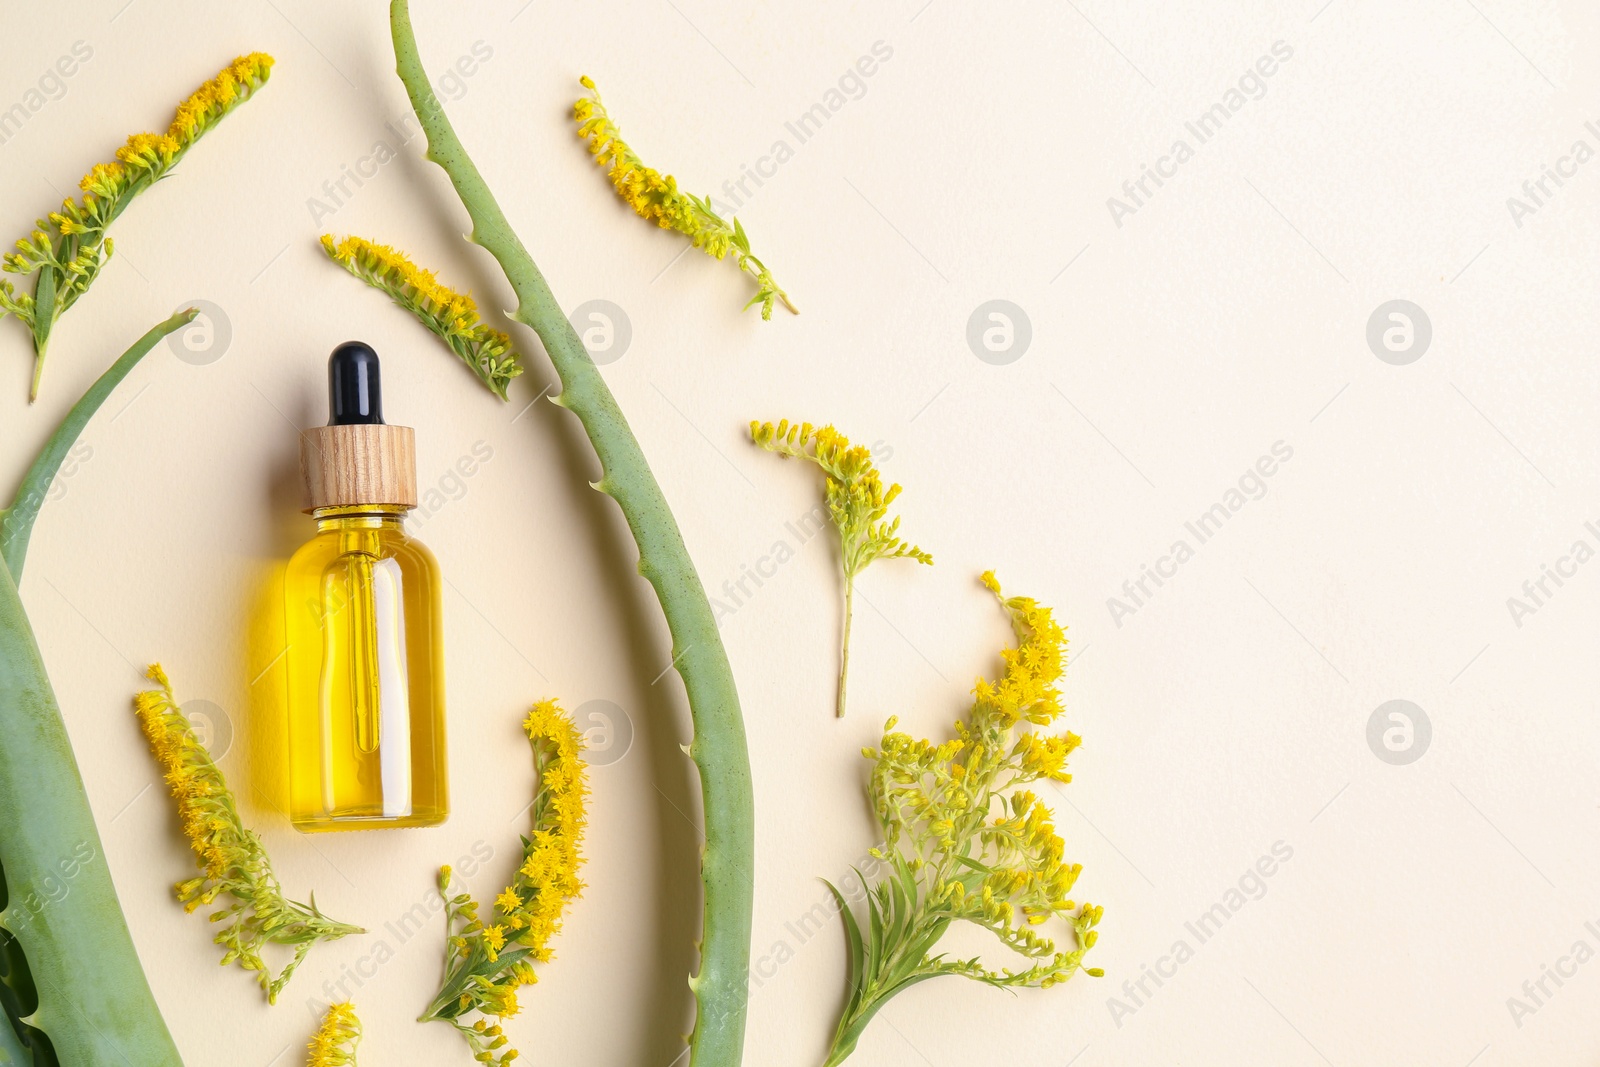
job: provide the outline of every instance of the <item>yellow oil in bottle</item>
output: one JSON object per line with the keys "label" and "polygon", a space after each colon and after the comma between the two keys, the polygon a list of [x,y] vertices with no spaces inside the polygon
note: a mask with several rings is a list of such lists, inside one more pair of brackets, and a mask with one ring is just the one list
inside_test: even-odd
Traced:
{"label": "yellow oil in bottle", "polygon": [[285,575],[291,819],[298,828],[310,831],[438,824],[448,815],[448,796],[437,565],[429,549],[404,535],[399,513],[332,509],[317,512],[318,533],[292,557]]}
{"label": "yellow oil in bottle", "polygon": [[354,341],[338,348],[329,362],[331,424],[303,434],[302,461],[316,534],[291,558],[284,576],[290,817],[293,825],[305,832],[434,825],[447,819],[448,803],[439,570],[431,551],[405,533],[401,519],[415,502],[410,430],[382,422],[376,353]]}

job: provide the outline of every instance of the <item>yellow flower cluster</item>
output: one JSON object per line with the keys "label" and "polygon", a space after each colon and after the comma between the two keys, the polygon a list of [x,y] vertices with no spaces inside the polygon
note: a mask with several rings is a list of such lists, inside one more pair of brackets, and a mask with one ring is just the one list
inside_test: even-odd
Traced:
{"label": "yellow flower cluster", "polygon": [[[517,990],[538,980],[532,964],[552,959],[551,940],[559,932],[567,905],[581,894],[582,839],[586,824],[585,803],[588,787],[580,733],[555,701],[535,703],[522,726],[531,744],[538,781],[531,809],[532,829],[524,841],[523,860],[513,879],[494,901],[494,923],[485,925],[470,894],[449,895],[451,868],[441,868],[440,887],[447,900],[448,943],[445,980],[438,995],[421,1018],[447,1020],[458,1029],[480,1062],[503,1065],[517,1058],[498,1024],[489,1024],[486,1017],[509,1018],[519,1013]],[[481,1016],[469,1026],[462,1017],[474,1011]]]}
{"label": "yellow flower cluster", "polygon": [[696,247],[719,261],[732,252],[740,269],[754,276],[759,290],[745,306],[761,303],[763,319],[770,320],[775,301],[781,300],[789,311],[799,313],[785,292],[778,286],[769,269],[751,253],[749,241],[738,219],[731,226],[714,211],[709,199],[680,191],[675,178],[648,167],[622,137],[619,128],[611,119],[591,78],[584,76],[579,81],[590,94],[573,104],[578,136],[587,143],[596,163],[604,167],[618,195],[643,218],[688,237]]}
{"label": "yellow flower cluster", "polygon": [[[1002,653],[1005,669],[999,681],[978,680],[971,714],[956,723],[956,736],[938,744],[896,730],[897,718],[888,719],[879,747],[862,750],[873,763],[869,792],[885,843],[871,853],[889,869],[866,893],[867,922],[858,921],[848,901],[835,889],[850,953],[849,994],[826,1065],[836,1067],[852,1054],[865,1027],[888,999],[923,979],[955,974],[1001,988],[1048,987],[1067,980],[1082,968],[1083,956],[1096,944],[1102,908],[1069,898],[1082,866],[1064,861],[1064,844],[1054,827],[1050,808],[1024,785],[1043,780],[1066,782],[1065,761],[1079,741],[1070,733],[1052,739],[1033,732],[1061,714],[1059,686],[1067,637],[1049,609],[1026,597],[1005,598],[991,572],[981,580],[999,598],[1012,623],[1018,644]],[[976,958],[953,958],[936,950],[940,934],[955,920],[982,927],[1029,963],[1022,969],[993,970]],[[1035,929],[1055,917],[1071,926],[1075,945],[1066,949]]]}
{"label": "yellow flower cluster", "polygon": [[[957,737],[938,746],[894,731],[895,720],[888,721],[880,750],[866,752],[878,762],[871,782],[874,802],[891,848],[905,841],[917,859],[939,870],[932,896],[952,916],[984,926],[1021,955],[1046,961],[1028,971],[1025,984],[1047,984],[1069,977],[1095,939],[1100,909],[1087,905],[1080,909],[1068,896],[1082,868],[1064,861],[1064,843],[1055,831],[1050,808],[1030,791],[1016,788],[1040,780],[1069,782],[1065,761],[1081,742],[1075,733],[1047,736],[1019,726],[1048,727],[1062,712],[1059,686],[1067,638],[1050,609],[1027,597],[1005,597],[992,572],[984,572],[981,581],[1000,601],[1013,625],[1018,645],[1002,650],[1004,670],[999,681],[977,680],[970,716],[956,724]],[[1058,915],[1076,926],[1080,951],[1057,953],[1053,942],[1015,924],[1019,909],[1030,927]],[[948,866],[949,856],[981,857],[982,876],[967,865]]]}
{"label": "yellow flower cluster", "polygon": [[179,106],[166,134],[186,146],[192,144],[207,130],[268,79],[275,60],[269,55],[257,52],[237,58],[214,78],[203,85]]}
{"label": "yellow flower cluster", "polygon": [[[1002,651],[1005,669],[1002,679],[993,683],[980,679],[975,688],[974,722],[986,727],[993,725],[1006,730],[1025,720],[1035,726],[1048,726],[1063,712],[1057,683],[1062,673],[1062,658],[1066,644],[1065,632],[1055,623],[1052,611],[1025,597],[1004,598],[992,571],[982,574],[982,583],[1000,599],[1019,637],[1019,646]],[[1069,734],[1067,752],[1077,745],[1077,739]]]}
{"label": "yellow flower cluster", "polygon": [[0,261],[0,269],[19,275],[39,274],[33,297],[15,295],[8,286],[0,287],[0,312],[10,312],[26,323],[35,336],[36,372],[30,399],[36,396],[46,343],[54,323],[88,289],[115,250],[105,232],[135,196],[165,176],[194,143],[268,80],[274,61],[270,55],[255,53],[237,58],[180,104],[165,134],[134,133],[116,153],[115,161],[95,165],[80,181],[81,200],[65,199],[60,210],[36,221],[36,229]]}
{"label": "yellow flower cluster", "polygon": [[352,1004],[345,1002],[330,1006],[319,1029],[309,1044],[308,1067],[353,1067],[357,1064],[356,1049],[361,1037],[361,1025]]}
{"label": "yellow flower cluster", "polygon": [[433,272],[422,269],[396,249],[353,236],[337,241],[330,235],[323,235],[320,242],[328,255],[351,274],[387,294],[445,342],[498,397],[506,399],[509,382],[524,371],[508,335],[481,322],[476,303],[470,295],[457,292],[439,282]]}
{"label": "yellow flower cluster", "polygon": [[530,950],[531,958],[542,963],[550,958],[549,940],[558,932],[566,904],[580,895],[583,887],[577,875],[582,863],[580,848],[585,826],[586,770],[581,757],[581,737],[571,720],[552,700],[536,703],[522,725],[533,744],[540,782],[534,805],[534,828],[515,878],[495,902],[500,921],[495,928]]}
{"label": "yellow flower cluster", "polygon": [[[140,179],[158,179],[190,146],[269,79],[275,59],[263,53],[255,53],[237,58],[180,104],[165,134],[141,133],[132,135],[116,154],[116,162],[96,165],[80,183],[80,189],[90,195],[84,199],[114,200]],[[75,203],[69,200],[64,206],[69,215],[51,215],[63,234],[86,231],[68,229],[82,220],[71,213]]]}
{"label": "yellow flower cluster", "polygon": [[673,229],[690,237],[694,246],[721,260],[732,247],[726,226],[706,225],[698,216],[693,202],[677,189],[676,179],[646,166],[621,135],[619,127],[611,120],[592,79],[584,75],[579,81],[591,94],[574,102],[574,118],[578,124],[577,136],[588,144],[597,164],[605,167],[618,195],[642,217],[664,228]]}
{"label": "yellow flower cluster", "polygon": [[[50,220],[61,236],[97,238],[120,213],[128,197],[159,180],[190,146],[269,79],[274,60],[270,55],[255,53],[237,58],[180,104],[165,134],[143,133],[133,134],[117,152],[114,162],[96,164],[78,185],[85,195],[81,201],[67,199],[59,212],[50,213]],[[16,273],[30,273],[50,261],[79,276],[89,269],[89,251],[91,241],[79,241],[64,259],[55,258],[48,246],[40,248],[40,232],[17,243],[19,251],[6,257],[6,269]]]}
{"label": "yellow flower cluster", "polygon": [[[244,825],[224,777],[175,700],[169,679],[159,664],[151,664],[146,674],[161,688],[140,692],[135,699],[135,712],[177,806],[180,824],[203,875],[177,884],[176,895],[188,913],[213,904],[221,894],[232,899],[210,919],[225,924],[213,940],[225,949],[222,965],[234,962],[254,973],[272,1003],[314,943],[363,932],[360,928],[331,921],[313,906],[285,900],[259,837]],[[267,942],[294,946],[294,957],[274,979],[259,951]]]}
{"label": "yellow flower cluster", "polygon": [[750,432],[755,445],[786,458],[799,458],[815,463],[825,474],[825,493],[830,515],[841,539],[841,557],[844,581],[844,618],[840,677],[836,714],[844,716],[855,577],[869,565],[882,558],[909,558],[931,566],[932,556],[897,536],[900,518],[885,522],[889,507],[902,491],[898,483],[885,487],[867,446],[853,446],[847,437],[831,426],[815,427],[810,423],[792,424],[786,419],[776,423],[751,421]]}
{"label": "yellow flower cluster", "polygon": [[13,285],[5,279],[0,279],[0,320],[9,315],[15,315],[31,328],[34,321],[34,302],[32,297],[25,293],[18,294]]}
{"label": "yellow flower cluster", "polygon": [[[1030,791],[1015,788],[1039,780],[1071,781],[1064,764],[1081,739],[1071,733],[1049,738],[1029,730],[1018,732],[1019,723],[1046,726],[1062,713],[1058,687],[1066,639],[1051,610],[1026,597],[1003,598],[991,571],[981,577],[1009,613],[1019,644],[1002,652],[1005,670],[999,682],[977,681],[971,715],[956,724],[957,737],[938,745],[895,731],[896,719],[889,720],[879,749],[864,752],[877,763],[872,780],[873,799],[891,851],[904,842],[920,865],[943,870],[932,894],[956,917],[983,924],[1023,954],[1039,958],[1055,953],[1052,942],[1011,926],[1019,908],[1033,926],[1056,914],[1076,923],[1084,915],[1082,948],[1092,947],[1099,909],[1080,909],[1067,897],[1082,868],[1063,862],[1064,844],[1055,831],[1050,808]],[[951,856],[982,858],[981,878],[967,864],[948,865]],[[1049,971],[1076,969],[1077,956],[1062,955]]]}
{"label": "yellow flower cluster", "polygon": [[759,446],[786,458],[800,458],[815,463],[826,475],[826,498],[831,516],[842,537],[844,574],[850,578],[879,558],[907,557],[931,565],[932,556],[896,537],[900,519],[884,523],[889,507],[902,491],[900,484],[884,485],[868,447],[856,445],[832,426],[815,427],[810,423],[791,423],[786,419],[776,423],[750,422],[751,439]]}

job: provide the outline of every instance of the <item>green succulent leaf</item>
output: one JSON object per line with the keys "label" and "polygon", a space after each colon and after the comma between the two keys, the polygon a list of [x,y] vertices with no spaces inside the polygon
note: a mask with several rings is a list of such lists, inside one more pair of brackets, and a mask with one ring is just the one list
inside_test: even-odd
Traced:
{"label": "green succulent leaf", "polygon": [[672,638],[672,660],[686,688],[695,733],[687,751],[699,770],[705,816],[701,871],[705,900],[699,971],[690,980],[698,1008],[690,1045],[691,1067],[738,1067],[742,1058],[747,1007],[754,884],[754,803],[746,736],[733,676],[709,602],[667,502],[623,414],[548,285],[455,132],[433,90],[419,58],[406,0],[391,0],[391,20],[398,70],[428,141],[428,158],[443,167],[473,223],[470,239],[494,256],[519,301],[512,317],[536,331],[564,387],[554,401],[579,419],[602,466],[602,475],[593,486],[617,501],[639,550],[638,570],[656,592]]}
{"label": "green succulent leaf", "polygon": [[119,904],[78,766],[16,584],[34,517],[61,459],[110,390],[155,343],[190,320],[187,311],[153,328],[108,370],[53,434],[0,523],[0,537],[7,566],[0,567],[0,738],[0,870],[6,893],[0,916],[0,950],[6,951],[5,984],[14,995],[0,997],[12,1037],[24,1034],[23,1025],[45,1034],[60,1063],[81,1067],[181,1067],[181,1061],[144,975]]}
{"label": "green succulent leaf", "polygon": [[[46,1067],[36,1061],[32,1039],[34,1032],[20,1020],[26,1012],[21,1008],[19,1000],[6,981],[13,974],[0,963],[0,1028],[0,1067]],[[0,929],[0,957],[13,953],[20,957],[20,951],[8,933]],[[29,1039],[26,1044],[21,1034],[28,1033]]]}

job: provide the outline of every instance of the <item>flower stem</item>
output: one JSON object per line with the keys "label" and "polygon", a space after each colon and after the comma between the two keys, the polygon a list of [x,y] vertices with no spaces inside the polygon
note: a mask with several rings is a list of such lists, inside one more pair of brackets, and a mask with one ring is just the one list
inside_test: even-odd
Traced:
{"label": "flower stem", "polygon": [[36,401],[40,386],[45,356],[45,350],[41,348],[36,354],[34,370],[30,386],[29,399],[30,404]]}
{"label": "flower stem", "polygon": [[838,1024],[824,1067],[837,1067],[853,1056],[868,1023],[886,1003],[886,999],[875,997],[853,996],[852,1001]]}
{"label": "flower stem", "polygon": [[851,631],[853,616],[854,574],[847,574],[845,579],[844,618],[841,651],[841,667],[838,687],[836,713],[838,718],[844,717],[846,709],[846,697]]}

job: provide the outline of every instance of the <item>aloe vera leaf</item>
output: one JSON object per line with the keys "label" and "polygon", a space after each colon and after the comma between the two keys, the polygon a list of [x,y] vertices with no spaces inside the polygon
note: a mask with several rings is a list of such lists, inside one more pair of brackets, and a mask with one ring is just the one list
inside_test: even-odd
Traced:
{"label": "aloe vera leaf", "polygon": [[60,466],[88,422],[112,391],[144,356],[163,338],[191,322],[198,312],[189,308],[152,328],[108,368],[85,393],[67,414],[27,472],[11,505],[0,513],[0,556],[16,584],[20,585],[24,561],[33,524]]}
{"label": "aloe vera leaf", "polygon": [[15,1031],[9,1018],[0,1014],[0,1067],[29,1067],[33,1062],[32,1055],[23,1046]]}
{"label": "aloe vera leaf", "polygon": [[536,331],[564,387],[554,401],[578,417],[603,467],[595,487],[618,502],[639,549],[638,571],[654,587],[671,633],[673,661],[686,687],[695,735],[687,751],[698,767],[704,804],[704,910],[699,972],[689,980],[697,1001],[697,1019],[690,1041],[692,1067],[735,1067],[741,1062],[748,1000],[748,974],[754,888],[754,801],[745,732],[733,676],[710,605],[668,505],[622,413],[547,284],[459,140],[432,89],[421,63],[405,0],[391,0],[391,22],[398,72],[428,140],[427,158],[443,167],[474,224],[469,240],[485,248],[498,262],[519,300],[512,317]]}
{"label": "aloe vera leaf", "polygon": [[[59,1067],[35,1049],[42,1048],[36,1042],[36,1032],[21,1021],[32,1009],[37,997],[20,947],[9,933],[0,927],[0,1049],[8,1048],[6,1037],[11,1037],[22,1049],[21,1058],[12,1062],[0,1057],[0,1065],[12,1067],[15,1061],[28,1067]],[[0,871],[0,910],[4,909],[4,874]]]}
{"label": "aloe vera leaf", "polygon": [[0,857],[10,896],[0,922],[20,943],[38,994],[38,1008],[25,1021],[48,1036],[61,1062],[76,1067],[177,1067],[182,1064],[145,978],[119,905],[79,770],[31,628],[9,571],[0,567],[0,745]]}
{"label": "aloe vera leaf", "polygon": [[153,328],[115,362],[65,417],[26,476],[17,498],[0,519],[0,551],[8,565],[0,568],[0,760],[0,871],[4,872],[7,898],[0,922],[21,948],[38,1001],[36,1010],[23,1021],[47,1035],[60,1062],[77,1067],[181,1067],[181,1060],[147,983],[122,914],[78,767],[11,569],[20,570],[34,518],[61,461],[104,398],[156,342],[193,319],[186,311]]}

